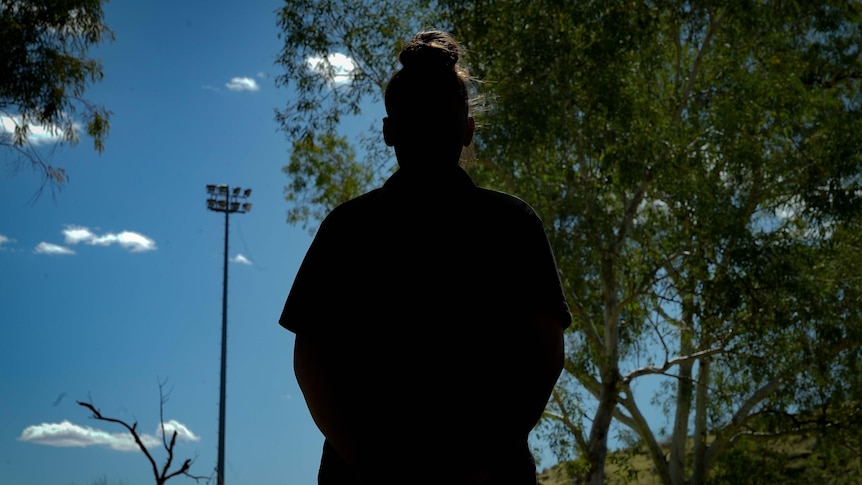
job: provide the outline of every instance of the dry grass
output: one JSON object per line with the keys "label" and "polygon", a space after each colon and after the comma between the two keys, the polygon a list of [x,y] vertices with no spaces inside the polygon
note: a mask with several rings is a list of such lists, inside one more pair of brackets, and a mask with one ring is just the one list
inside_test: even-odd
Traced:
{"label": "dry grass", "polygon": [[[609,463],[606,468],[606,484],[611,485],[662,485],[654,470],[653,463],[644,449],[643,451],[630,457],[629,466],[625,468],[619,465]],[[571,485],[576,482],[568,476],[565,466],[557,465],[540,473],[538,479],[539,485]],[[609,461],[613,461],[613,456]]]}
{"label": "dry grass", "polygon": [[[847,484],[862,485],[862,457],[858,456],[845,460],[836,466],[826,466],[824,458],[814,451],[814,440],[790,437],[765,449],[764,455],[776,452],[790,458],[785,460],[783,469],[776,474],[787,478],[787,483],[801,483],[798,478],[808,475],[822,477],[817,484]],[[606,470],[606,485],[662,485],[645,447],[634,453],[629,450],[610,453]],[[576,483],[567,473],[565,464],[561,464],[540,472],[538,479],[540,485],[572,485]],[[756,461],[764,458],[754,453],[748,457]],[[748,483],[762,483],[752,476]],[[780,479],[771,483],[786,483]],[[806,475],[805,470],[815,472]]]}

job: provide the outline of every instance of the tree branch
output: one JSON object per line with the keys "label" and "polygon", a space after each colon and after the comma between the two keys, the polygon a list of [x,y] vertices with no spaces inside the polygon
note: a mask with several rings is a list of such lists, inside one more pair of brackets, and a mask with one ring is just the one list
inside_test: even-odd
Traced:
{"label": "tree branch", "polygon": [[570,413],[557,390],[555,388],[552,392],[552,400],[560,409],[561,415],[557,416],[546,412],[546,416],[560,421],[572,434],[574,436],[578,446],[582,453],[588,451],[588,444],[583,434],[583,430],[581,425],[574,422],[570,419]]}
{"label": "tree branch", "polygon": [[157,464],[147,448],[142,441],[136,430],[137,426],[137,422],[130,425],[124,421],[119,419],[104,416],[94,405],[88,402],[77,401],[78,404],[90,410],[92,414],[92,418],[97,420],[119,424],[127,429],[132,436],[135,442],[151,464],[152,470],[157,481],[159,476]]}
{"label": "tree branch", "polygon": [[713,348],[695,352],[689,355],[667,360],[661,367],[653,366],[645,366],[628,373],[623,379],[623,383],[629,383],[634,379],[641,376],[658,374],[667,375],[666,372],[672,367],[686,363],[716,354],[726,352],[725,348]]}
{"label": "tree branch", "polygon": [[668,463],[663,451],[654,434],[650,428],[648,422],[641,412],[629,389],[625,394],[625,399],[622,400],[622,404],[631,416],[628,420],[619,420],[624,424],[637,433],[645,442],[654,465],[659,476],[662,480],[662,483],[666,484],[670,482],[670,475]]}
{"label": "tree branch", "polygon": [[130,425],[125,421],[103,415],[91,402],[76,401],[77,403],[90,411],[93,419],[118,424],[124,427],[132,436],[139,449],[144,453],[151,466],[156,484],[162,485],[170,479],[179,475],[184,475],[197,481],[206,480],[208,484],[211,477],[198,476],[188,473],[195,460],[187,458],[180,467],[173,472],[169,471],[174,457],[174,451],[178,434],[175,429],[169,442],[165,436],[165,427],[163,410],[167,397],[163,391],[164,381],[159,381],[160,403],[160,428],[162,436],[162,442],[167,453],[167,459],[160,472],[157,463],[143,442],[137,430],[137,421]]}
{"label": "tree branch", "polygon": [[[802,358],[794,365],[786,369],[758,389],[747,399],[743,403],[720,432],[716,434],[716,438],[707,449],[705,461],[708,470],[718,453],[741,435],[737,431],[742,428],[749,419],[754,416],[751,412],[757,405],[772,394],[788,379],[816,363],[810,359]],[[858,346],[859,342],[853,339],[846,339],[839,345],[834,346],[825,358],[835,356],[847,349]]]}
{"label": "tree branch", "polygon": [[695,59],[694,64],[688,74],[686,83],[681,94],[680,101],[673,114],[672,125],[677,125],[695,83],[698,78],[698,74],[701,65],[709,49],[713,35],[717,32],[723,22],[726,10],[722,10],[717,16],[711,20],[702,45]]}

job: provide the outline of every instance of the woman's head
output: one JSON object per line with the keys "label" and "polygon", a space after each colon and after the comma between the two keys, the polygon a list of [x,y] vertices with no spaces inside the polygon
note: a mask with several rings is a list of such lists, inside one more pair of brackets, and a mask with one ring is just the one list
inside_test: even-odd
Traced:
{"label": "woman's head", "polygon": [[385,105],[388,117],[384,120],[384,134],[387,144],[394,146],[400,164],[429,161],[435,163],[457,162],[463,146],[470,145],[474,128],[473,120],[469,116],[469,74],[457,64],[461,56],[461,48],[449,34],[441,31],[425,31],[417,34],[405,44],[399,56],[402,67],[390,80],[385,93]]}

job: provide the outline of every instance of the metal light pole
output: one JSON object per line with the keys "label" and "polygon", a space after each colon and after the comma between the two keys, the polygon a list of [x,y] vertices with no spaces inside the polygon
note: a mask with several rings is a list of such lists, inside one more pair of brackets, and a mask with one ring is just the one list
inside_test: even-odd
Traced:
{"label": "metal light pole", "polygon": [[207,209],[216,212],[223,212],[225,216],[223,283],[222,308],[221,353],[220,378],[219,423],[217,476],[217,485],[224,485],[224,454],[225,432],[226,371],[227,341],[227,308],[229,217],[230,213],[245,213],[251,210],[251,203],[242,201],[246,200],[251,194],[251,189],[243,189],[236,187],[229,189],[227,185],[219,185],[209,184],[207,188]]}

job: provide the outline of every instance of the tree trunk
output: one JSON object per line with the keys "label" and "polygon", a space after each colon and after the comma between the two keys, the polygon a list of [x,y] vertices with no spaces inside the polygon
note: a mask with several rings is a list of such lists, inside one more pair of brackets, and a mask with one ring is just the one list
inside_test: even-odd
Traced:
{"label": "tree trunk", "polygon": [[[669,459],[671,482],[675,485],[683,485],[685,481],[685,470],[686,448],[688,433],[688,421],[691,411],[693,386],[692,381],[692,374],[693,362],[687,361],[679,365],[679,375],[677,384],[676,408]],[[692,338],[689,319],[684,317],[683,324],[689,327],[681,329],[680,336],[680,356],[690,355],[693,351]],[[684,310],[684,314],[689,313]]]}
{"label": "tree trunk", "polygon": [[690,485],[701,485],[706,483],[707,417],[708,410],[707,405],[709,397],[708,393],[710,372],[710,357],[705,357],[699,363],[698,376],[695,400],[694,444],[693,455],[693,470],[689,481]]}
{"label": "tree trunk", "polygon": [[605,466],[608,450],[608,438],[609,430],[613,417],[613,413],[617,403],[617,374],[613,373],[603,379],[601,392],[598,405],[590,434],[588,457],[588,474],[584,482],[591,485],[605,485]]}
{"label": "tree trunk", "polygon": [[618,397],[618,384],[620,379],[619,366],[619,309],[613,251],[606,251],[602,259],[601,275],[604,299],[604,354],[599,364],[601,380],[601,389],[595,416],[590,433],[588,456],[588,470],[585,482],[591,485],[604,485],[605,477],[605,464],[608,451],[608,435]]}

